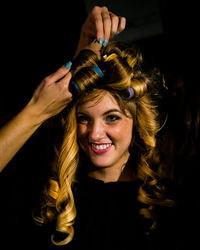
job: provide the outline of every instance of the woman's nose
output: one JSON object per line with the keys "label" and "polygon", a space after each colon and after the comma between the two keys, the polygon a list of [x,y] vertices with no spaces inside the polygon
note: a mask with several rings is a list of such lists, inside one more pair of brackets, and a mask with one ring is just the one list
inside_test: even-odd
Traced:
{"label": "woman's nose", "polygon": [[95,142],[95,141],[99,141],[105,137],[105,126],[99,121],[95,121],[91,123],[89,129],[89,140]]}

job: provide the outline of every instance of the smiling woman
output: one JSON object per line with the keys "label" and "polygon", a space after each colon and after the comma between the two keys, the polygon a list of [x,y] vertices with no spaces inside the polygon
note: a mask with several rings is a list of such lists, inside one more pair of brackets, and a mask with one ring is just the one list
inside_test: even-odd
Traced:
{"label": "smiling woman", "polygon": [[[91,101],[78,106],[77,121],[78,119],[78,136],[81,148],[82,148],[89,158],[92,164],[88,175],[97,179],[103,180],[104,182],[115,181],[119,179],[122,170],[122,166],[124,166],[128,160],[129,156],[129,148],[131,141],[133,124],[132,120],[122,113],[119,106],[113,96],[106,91],[102,91],[99,94],[100,101]],[[126,136],[123,132],[126,131]]]}
{"label": "smiling woman", "polygon": [[[56,221],[56,232],[52,237],[53,243],[57,245],[69,244],[74,249],[96,249],[98,241],[102,249],[110,249],[114,246],[121,246],[121,249],[127,249],[130,244],[136,244],[139,240],[140,244],[146,244],[146,231],[155,229],[158,222],[155,211],[157,207],[172,205],[170,200],[166,198],[163,185],[160,176],[160,164],[159,157],[156,153],[156,135],[160,127],[157,109],[158,90],[163,87],[162,82],[157,80],[158,73],[149,75],[141,71],[142,56],[137,48],[126,44],[111,42],[105,47],[101,47],[95,41],[89,48],[81,50],[72,65],[72,77],[70,88],[73,94],[72,100],[65,111],[64,124],[65,131],[62,144],[57,152],[57,158],[53,167],[52,175],[44,192],[43,204],[40,217],[34,217],[39,222],[45,223],[49,221]],[[111,190],[106,186],[102,186],[102,183],[112,185],[121,183],[122,194],[115,185],[112,190],[111,196],[107,196]],[[148,226],[138,219],[142,214],[146,219]],[[111,207],[116,207],[111,214]],[[127,187],[126,183],[132,185]]]}

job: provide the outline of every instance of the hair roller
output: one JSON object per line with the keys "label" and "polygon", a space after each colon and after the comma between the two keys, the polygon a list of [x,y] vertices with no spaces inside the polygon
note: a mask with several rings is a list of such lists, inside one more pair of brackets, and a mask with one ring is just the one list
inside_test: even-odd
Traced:
{"label": "hair roller", "polygon": [[124,91],[122,93],[122,98],[126,100],[130,100],[135,96],[135,92],[133,88],[131,86],[129,87]]}

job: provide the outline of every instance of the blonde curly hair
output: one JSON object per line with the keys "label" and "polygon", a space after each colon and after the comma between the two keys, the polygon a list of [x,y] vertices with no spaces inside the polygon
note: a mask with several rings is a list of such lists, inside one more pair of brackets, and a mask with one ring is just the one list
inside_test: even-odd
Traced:
{"label": "blonde curly hair", "polygon": [[[156,218],[154,210],[156,206],[171,205],[171,201],[165,198],[164,186],[160,183],[160,160],[159,155],[156,150],[156,135],[160,128],[159,119],[156,100],[159,98],[159,89],[162,88],[163,83],[157,73],[145,74],[141,69],[142,57],[140,52],[137,48],[124,43],[110,42],[108,46],[95,53],[93,50],[87,49],[82,50],[73,63],[72,69],[73,75],[73,79],[78,85],[81,90],[77,98],[74,98],[67,110],[67,117],[64,122],[65,131],[62,144],[57,154],[57,161],[53,168],[54,173],[47,186],[44,190],[44,196],[41,217],[34,217],[38,222],[45,223],[48,221],[57,220],[56,230],[67,234],[61,241],[55,241],[53,234],[52,239],[53,243],[57,245],[63,245],[68,243],[73,239],[74,231],[73,226],[76,216],[76,209],[73,192],[73,184],[76,180],[76,174],[78,170],[80,158],[80,150],[77,135],[77,129],[76,112],[77,106],[84,102],[97,98],[107,91],[114,97],[124,114],[128,111],[131,115],[133,120],[133,136],[129,154],[137,154],[137,177],[142,181],[138,191],[138,201],[146,205],[139,212],[145,217],[153,220],[152,229],[156,224]],[[123,94],[130,86],[134,91],[134,98],[123,98]],[[102,71],[103,77],[92,68],[95,64]]]}

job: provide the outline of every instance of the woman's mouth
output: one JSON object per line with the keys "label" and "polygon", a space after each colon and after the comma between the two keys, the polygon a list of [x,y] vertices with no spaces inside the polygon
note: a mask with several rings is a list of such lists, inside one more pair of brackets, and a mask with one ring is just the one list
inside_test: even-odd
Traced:
{"label": "woman's mouth", "polygon": [[98,143],[99,144],[95,143],[90,143],[90,146],[91,150],[97,154],[102,154],[107,152],[111,149],[112,145],[112,143],[100,143],[102,144]]}

